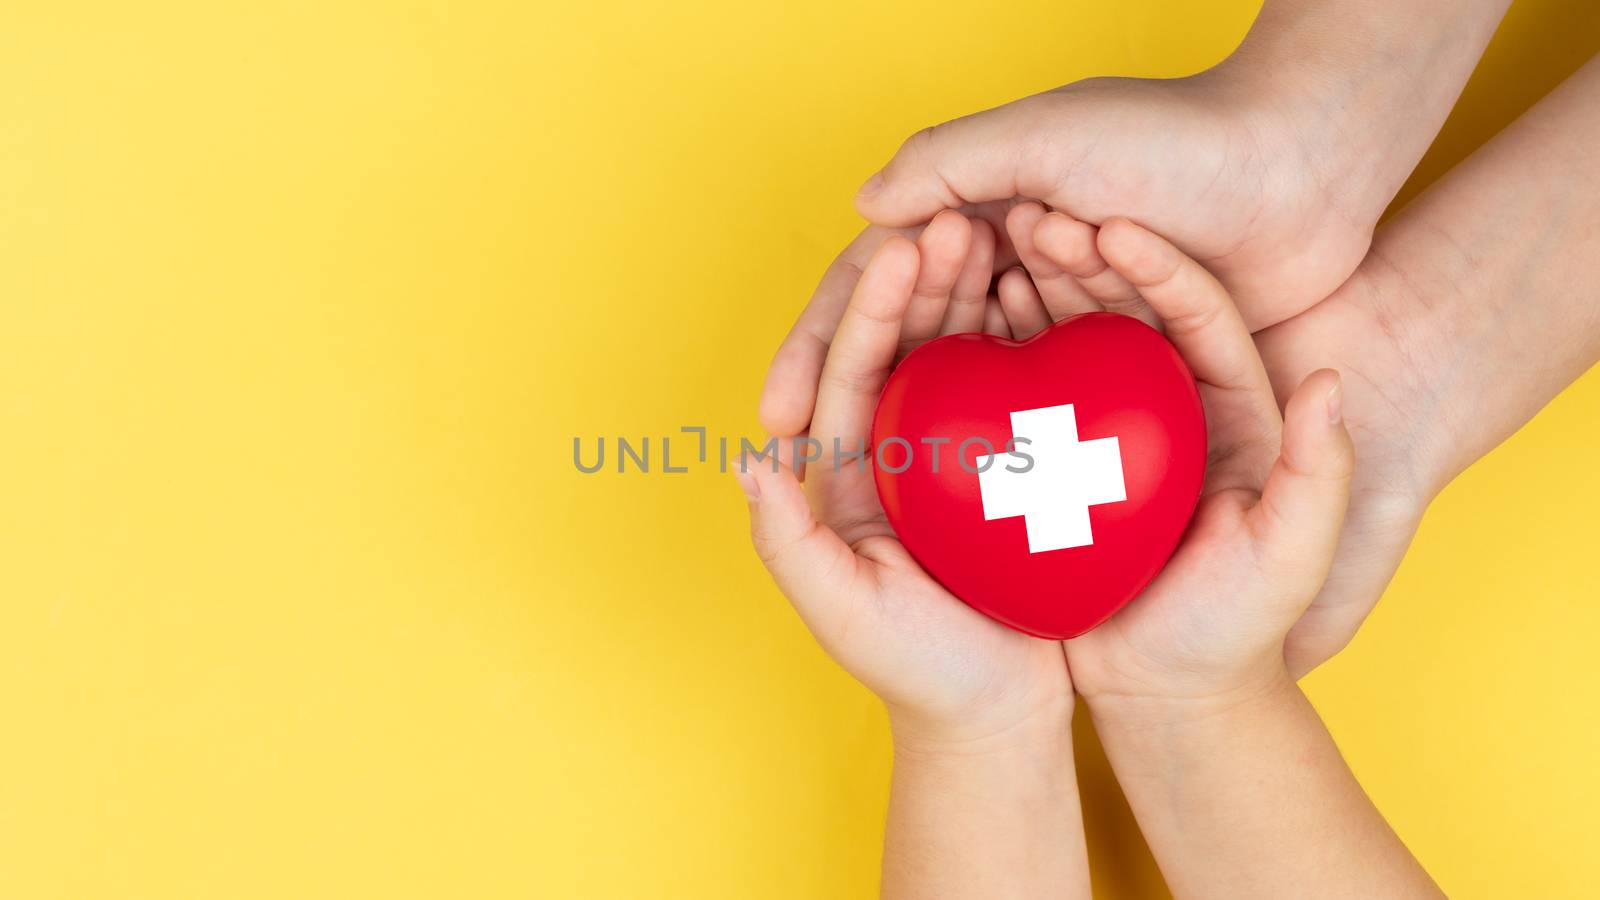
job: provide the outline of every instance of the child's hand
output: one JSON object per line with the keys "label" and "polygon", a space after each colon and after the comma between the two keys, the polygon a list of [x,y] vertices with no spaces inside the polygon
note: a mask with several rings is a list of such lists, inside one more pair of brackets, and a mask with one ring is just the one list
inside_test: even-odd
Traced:
{"label": "child's hand", "polygon": [[[1262,363],[1232,301],[1214,277],[1163,239],[1126,220],[1111,220],[1099,230],[1063,227],[1056,232],[1078,246],[1056,258],[1098,282],[1096,289],[1148,307],[1191,367],[1206,411],[1210,459],[1201,504],[1174,556],[1141,595],[1100,627],[1065,644],[1074,682],[1085,698],[1108,761],[1174,896],[1200,898],[1282,897],[1304,894],[1307,872],[1326,873],[1317,886],[1325,896],[1436,897],[1443,896],[1359,787],[1309,702],[1293,682],[1285,656],[1286,638],[1312,602],[1328,574],[1349,495],[1354,455],[1342,417],[1339,375],[1326,369],[1311,373],[1292,395],[1281,418]],[[1001,291],[1007,310],[1043,315],[1047,286],[1010,272]]]}
{"label": "child's hand", "polygon": [[[1280,416],[1265,370],[1236,308],[1217,280],[1165,240],[1126,220],[1112,220],[1089,238],[1078,272],[1089,273],[1099,264],[1102,291],[1160,322],[1196,376],[1206,414],[1210,458],[1204,494],[1187,533],[1172,559],[1142,595],[1099,628],[1066,644],[1074,681],[1092,707],[1099,699],[1224,700],[1287,680],[1284,638],[1315,596],[1328,572],[1347,501],[1354,454],[1342,420],[1339,374],[1327,369],[1307,376]],[[1010,276],[1002,282],[1002,300],[1014,329],[1025,334],[1049,321],[1042,296],[1051,289],[1046,279],[1036,291]],[[1031,308],[1038,323],[1017,325],[1017,313]]]}
{"label": "child's hand", "polygon": [[826,652],[882,699],[890,712],[895,758],[885,837],[882,890],[884,897],[1091,896],[1070,731],[1073,692],[1062,645],[1012,631],[962,603],[927,575],[895,538],[877,498],[870,465],[840,458],[868,444],[877,400],[896,358],[937,334],[979,330],[1008,334],[997,299],[988,296],[995,240],[988,226],[947,211],[934,219],[914,243],[899,235],[887,236],[862,272],[823,363],[810,435],[822,448],[822,458],[806,466],[804,490],[789,469],[754,460],[738,480],[750,501],[752,536],[758,553]]}
{"label": "child's hand", "polygon": [[887,703],[898,739],[988,741],[1045,717],[1059,730],[1071,710],[1072,690],[1061,645],[1016,633],[966,606],[927,575],[895,538],[877,498],[870,463],[847,458],[868,442],[876,403],[893,363],[912,347],[939,334],[978,330],[985,323],[1004,329],[997,301],[987,296],[995,238],[986,225],[947,211],[928,225],[915,244],[899,235],[887,237],[865,268],[827,353],[810,435],[822,447],[822,458],[806,466],[804,490],[788,468],[773,471],[771,462],[751,459],[739,482],[750,500],[753,540],[758,553],[825,651]]}

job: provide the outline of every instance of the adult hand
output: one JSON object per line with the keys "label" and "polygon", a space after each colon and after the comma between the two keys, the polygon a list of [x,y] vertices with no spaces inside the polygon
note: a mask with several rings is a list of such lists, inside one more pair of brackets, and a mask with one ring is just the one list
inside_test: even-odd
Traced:
{"label": "adult hand", "polygon": [[1185,79],[1094,78],[928,128],[911,135],[886,166],[860,189],[855,206],[871,223],[891,227],[913,226],[944,209],[985,202],[1033,199],[1094,225],[1116,215],[1132,218],[1166,237],[1213,272],[1228,287],[1251,331],[1284,320],[1326,296],[1361,262],[1382,207],[1374,208],[1358,180],[1330,180],[1326,151],[1293,114],[1263,99],[1261,85],[1245,82],[1234,69],[1218,68]]}
{"label": "adult hand", "polygon": [[[944,208],[958,209],[998,225],[1021,198],[1032,198],[1092,224],[1114,215],[1127,216],[1168,237],[1188,254],[1204,262],[1232,291],[1251,330],[1288,318],[1331,292],[1360,262],[1379,212],[1352,180],[1329,180],[1319,165],[1319,150],[1271,105],[1254,102],[1230,72],[1220,69],[1182,80],[1093,79],[920,131],[912,137],[857,197],[857,206],[872,223],[833,263],[774,360],[762,395],[760,416],[769,433],[787,435],[803,432],[810,417],[823,354],[862,265],[887,234],[920,225]],[[996,256],[1001,267],[1020,260],[1022,250],[1001,236]]]}
{"label": "adult hand", "polygon": [[[1241,46],[1223,63],[1198,75],[1177,79],[1090,79],[916,133],[857,201],[874,224],[838,256],[774,358],[761,399],[761,422],[774,435],[799,435],[810,420],[823,355],[860,270],[889,229],[913,229],[943,208],[957,208],[997,226],[1020,200],[1037,199],[1092,225],[1110,216],[1128,216],[1162,234],[1209,268],[1230,289],[1251,331],[1282,321],[1329,295],[1359,264],[1377,221],[1439,129],[1510,0],[1268,0]],[[1016,250],[1002,239],[995,256],[1001,268],[1018,260]]]}
{"label": "adult hand", "polygon": [[[882,184],[859,204],[885,224],[905,224],[949,202],[997,226],[996,266],[1026,262],[1039,282],[1009,272],[997,285],[1008,322],[986,324],[990,333],[1039,327],[1029,294],[1038,294],[1046,321],[1071,308],[1105,308],[1146,315],[1124,286],[1087,255],[1077,261],[1089,268],[1050,271],[1046,253],[1006,234],[1016,214],[1069,240],[1073,226],[1017,199],[1032,194],[1083,216],[1131,215],[1199,256],[1235,293],[1244,319],[1253,330],[1289,318],[1258,338],[1280,400],[1313,368],[1333,364],[1346,371],[1351,427],[1363,457],[1333,575],[1289,643],[1290,670],[1301,675],[1342,647],[1380,596],[1433,492],[1464,463],[1453,458],[1436,466],[1421,417],[1437,376],[1417,361],[1431,341],[1407,339],[1403,299],[1414,276],[1396,272],[1392,255],[1307,312],[1288,318],[1333,289],[1358,262],[1376,221],[1438,129],[1505,7],[1507,0],[1268,0],[1242,46],[1223,65],[1195,77],[1166,81],[1094,79],[918,133],[886,169]],[[761,421],[773,435],[802,434],[811,418],[823,355],[867,255],[893,230],[873,225],[839,255],[775,357],[761,398]],[[1480,453],[1503,433],[1498,426],[1457,443]]]}

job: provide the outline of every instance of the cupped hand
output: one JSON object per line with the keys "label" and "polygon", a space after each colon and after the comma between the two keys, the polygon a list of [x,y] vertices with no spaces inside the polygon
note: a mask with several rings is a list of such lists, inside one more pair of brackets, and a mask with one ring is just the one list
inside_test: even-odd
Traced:
{"label": "cupped hand", "polygon": [[[1350,503],[1328,578],[1287,639],[1284,653],[1292,676],[1301,677],[1345,647],[1375,605],[1410,543],[1430,494],[1418,461],[1428,456],[1415,442],[1418,429],[1405,426],[1393,395],[1421,396],[1429,389],[1422,370],[1395,337],[1405,329],[1393,319],[1415,304],[1409,297],[1388,296],[1372,283],[1365,265],[1330,297],[1300,315],[1253,335],[1281,406],[1306,378],[1321,368],[1337,368],[1346,376],[1341,387],[1348,426],[1364,460],[1352,483]],[[1106,263],[1097,245],[1099,229],[1033,202],[1011,208],[1003,228],[1024,266],[1008,270],[999,280],[999,299],[1009,330],[1022,339],[1066,315],[1098,309],[1123,312],[1162,328],[1160,320],[1139,289]]]}
{"label": "cupped hand", "polygon": [[1221,67],[1183,79],[1094,78],[922,130],[908,138],[889,163],[863,186],[856,199],[857,209],[872,223],[893,228],[924,222],[941,209],[986,202],[1036,200],[1093,225],[1119,215],[1137,219],[1201,261],[1228,287],[1251,331],[1284,320],[1325,297],[1356,268],[1370,243],[1380,209],[1371,209],[1365,191],[1322,177],[1324,153],[1260,84],[1242,84],[1234,69]]}
{"label": "cupped hand", "polygon": [[[860,266],[888,229],[917,227],[946,207],[998,222],[1009,208],[1031,198],[1091,225],[1125,215],[1164,235],[1219,277],[1229,289],[1251,331],[1285,320],[1331,294],[1361,262],[1382,209],[1356,181],[1327,174],[1327,148],[1284,111],[1296,105],[1273,103],[1271,87],[1249,82],[1241,70],[1225,65],[1184,79],[1094,78],[918,131],[859,193],[856,206],[875,226],[840,254],[775,357],[760,406],[764,426],[774,434],[798,434],[809,421],[821,359],[815,345],[831,336]],[[1003,266],[1017,257],[1003,238],[997,255]]]}
{"label": "cupped hand", "polygon": [[1015,633],[963,604],[924,572],[894,536],[876,496],[870,459],[851,456],[868,447],[875,404],[895,360],[918,343],[943,333],[981,329],[985,319],[1004,327],[997,301],[989,296],[993,234],[952,211],[935,219],[915,243],[897,234],[885,238],[865,265],[826,352],[809,436],[821,455],[806,466],[804,486],[788,467],[764,460],[743,460],[739,481],[749,501],[752,538],[759,556],[823,648],[841,665],[885,701],[899,738],[909,733],[944,742],[988,741],[1047,715],[1063,722],[1071,710],[1073,691],[1061,645]]}
{"label": "cupped hand", "polygon": [[[1159,236],[1127,220],[1114,218],[1094,234],[1093,247],[1108,269],[1097,277],[1116,280],[1115,291],[1157,318],[1195,375],[1206,414],[1209,452],[1206,485],[1192,523],[1169,563],[1139,597],[1096,630],[1065,643],[1076,687],[1091,702],[1129,698],[1180,701],[1234,696],[1288,678],[1284,641],[1316,595],[1330,568],[1348,497],[1355,453],[1343,423],[1339,373],[1325,369],[1308,375],[1280,414],[1268,376],[1242,319],[1223,286],[1201,266]],[[1043,298],[1025,298],[1042,307]]]}
{"label": "cupped hand", "polygon": [[1380,260],[1376,266],[1365,265],[1332,296],[1298,316],[1256,334],[1255,340],[1279,398],[1285,398],[1308,374],[1326,366],[1341,369],[1347,423],[1362,460],[1353,480],[1350,503],[1330,574],[1317,597],[1290,634],[1285,651],[1291,673],[1299,678],[1345,648],[1374,608],[1401,563],[1431,499],[1440,487],[1427,464],[1438,456],[1427,420],[1416,413],[1438,403],[1438,369],[1404,338],[1412,330],[1404,319],[1427,306],[1395,283],[1381,284],[1370,275],[1384,266]]}

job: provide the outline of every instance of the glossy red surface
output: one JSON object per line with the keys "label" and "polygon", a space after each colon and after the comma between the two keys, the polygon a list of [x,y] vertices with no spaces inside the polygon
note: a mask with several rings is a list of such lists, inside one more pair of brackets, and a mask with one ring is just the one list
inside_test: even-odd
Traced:
{"label": "glossy red surface", "polygon": [[[1110,313],[1090,313],[1061,321],[1023,343],[974,334],[953,335],[927,343],[910,354],[891,374],[876,410],[872,445],[882,453],[874,478],[888,519],[909,551],[945,587],[973,607],[1015,629],[1046,638],[1074,637],[1101,623],[1143,589],[1171,556],[1194,510],[1202,486],[1206,456],[1205,422],[1196,386],[1185,363],[1164,336],[1135,319]],[[977,474],[958,464],[958,444],[970,437],[984,438],[1001,453],[1012,437],[1011,412],[1073,403],[1080,441],[1118,437],[1126,500],[1089,507],[1093,544],[1030,554],[1024,516],[985,521]],[[990,451],[972,441],[963,457],[969,468]],[[901,437],[911,446],[910,465],[897,474],[890,471],[908,461],[904,444],[884,442]],[[944,437],[951,442],[933,447],[921,439]]]}

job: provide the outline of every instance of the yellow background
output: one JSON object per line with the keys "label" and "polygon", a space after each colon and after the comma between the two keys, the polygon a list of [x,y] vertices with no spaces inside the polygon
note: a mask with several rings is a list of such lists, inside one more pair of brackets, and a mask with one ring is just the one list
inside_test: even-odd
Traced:
{"label": "yellow background", "polygon": [[[1092,74],[1181,75],[1221,58],[1255,12],[1252,2],[823,3],[781,10],[763,4],[417,3],[11,3],[0,15],[0,892],[6,898],[353,897],[864,897],[873,894],[889,758],[879,706],[817,650],[746,548],[743,502],[717,474],[579,476],[570,462],[572,436],[662,434],[692,423],[729,435],[757,434],[753,403],[769,355],[831,255],[857,230],[850,193],[913,128]],[[1352,648],[1308,682],[1354,768],[1402,835],[1455,897],[1574,897],[1600,894],[1596,542],[1600,376],[1591,374],[1440,497],[1387,598]],[[1520,0],[1412,188],[1440,173],[1600,47],[1600,12],[1591,3]],[[1156,876],[1087,732],[1080,750],[1102,896],[1161,896]]]}

